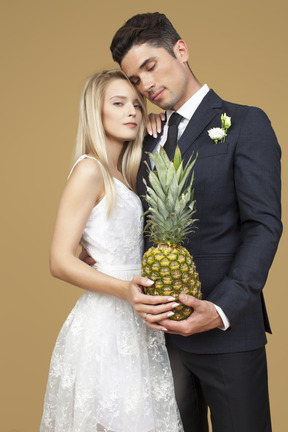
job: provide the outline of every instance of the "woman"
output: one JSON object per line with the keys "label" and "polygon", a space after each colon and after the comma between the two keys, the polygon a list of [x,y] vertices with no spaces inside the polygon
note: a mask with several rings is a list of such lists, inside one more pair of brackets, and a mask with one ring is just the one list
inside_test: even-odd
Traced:
{"label": "woman", "polygon": [[[143,99],[135,90],[121,71],[115,70],[93,75],[86,84],[81,102],[75,163],[62,196],[56,220],[50,255],[50,267],[53,275],[85,290],[67,319],[58,337],[51,362],[40,432],[93,432],[99,431],[114,432],[178,432],[182,430],[174,396],[173,383],[163,333],[145,326],[145,316],[140,317],[134,310],[129,301],[142,286],[151,286],[151,281],[140,276],[143,244],[142,206],[136,192],[136,178],[141,156],[141,147],[145,121],[145,112]],[[92,268],[77,258],[76,252],[79,241],[97,263]],[[161,306],[164,318],[169,317],[175,304],[171,298],[167,297],[167,305]]]}

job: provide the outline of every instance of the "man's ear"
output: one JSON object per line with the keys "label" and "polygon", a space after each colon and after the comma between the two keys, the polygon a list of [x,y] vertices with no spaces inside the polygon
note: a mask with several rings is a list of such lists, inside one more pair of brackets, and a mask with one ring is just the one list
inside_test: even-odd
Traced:
{"label": "man's ear", "polygon": [[188,62],[189,56],[189,51],[185,41],[181,40],[178,40],[174,46],[173,48],[175,54],[178,59],[185,63]]}

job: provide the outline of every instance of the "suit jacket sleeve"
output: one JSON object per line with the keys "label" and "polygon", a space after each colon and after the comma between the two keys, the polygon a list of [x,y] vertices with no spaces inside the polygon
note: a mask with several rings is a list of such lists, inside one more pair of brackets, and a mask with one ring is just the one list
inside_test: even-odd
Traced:
{"label": "suit jacket sleeve", "polygon": [[257,108],[250,107],[247,111],[240,128],[234,155],[234,179],[238,205],[241,230],[240,235],[240,242],[234,259],[227,275],[212,291],[207,299],[221,307],[233,326],[234,322],[239,319],[251,303],[259,299],[275,254],[282,231],[280,197],[281,193],[280,166],[281,151],[269,120],[264,112]]}

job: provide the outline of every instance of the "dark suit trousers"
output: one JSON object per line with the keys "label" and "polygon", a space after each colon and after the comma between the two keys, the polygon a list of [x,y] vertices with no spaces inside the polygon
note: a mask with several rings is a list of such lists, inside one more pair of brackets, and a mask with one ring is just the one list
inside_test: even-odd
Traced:
{"label": "dark suit trousers", "polygon": [[213,432],[271,432],[271,426],[268,391],[266,353],[264,347],[253,351],[223,354],[196,354],[181,350],[168,339],[167,346],[174,378],[176,397],[184,426],[185,432],[208,432],[207,405],[210,409]]}

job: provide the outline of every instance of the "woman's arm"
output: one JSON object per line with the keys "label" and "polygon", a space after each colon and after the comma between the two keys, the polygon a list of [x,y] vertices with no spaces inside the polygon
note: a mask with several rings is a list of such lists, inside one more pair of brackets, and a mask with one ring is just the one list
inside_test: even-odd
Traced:
{"label": "woman's arm", "polygon": [[86,290],[101,292],[119,297],[125,299],[129,282],[120,280],[106,275],[89,266],[77,258],[75,254],[88,218],[93,208],[101,199],[104,195],[104,183],[98,163],[94,160],[89,159],[85,159],[77,164],[68,181],[62,195],[57,215],[50,251],[50,269],[53,276]]}

